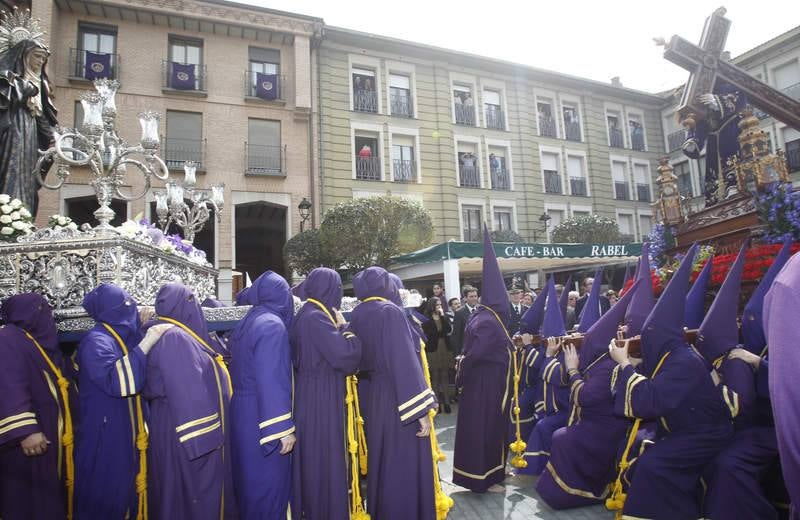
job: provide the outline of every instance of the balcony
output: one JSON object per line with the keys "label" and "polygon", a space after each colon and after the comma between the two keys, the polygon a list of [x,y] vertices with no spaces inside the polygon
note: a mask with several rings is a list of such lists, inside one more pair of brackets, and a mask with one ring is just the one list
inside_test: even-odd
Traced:
{"label": "balcony", "polygon": [[506,191],[511,189],[510,180],[510,176],[505,168],[493,168],[491,171],[491,188],[494,190],[506,190]]}
{"label": "balcony", "polygon": [[795,148],[791,149],[788,149],[785,155],[786,156],[787,164],[790,173],[800,171],[800,148]]}
{"label": "balcony", "polygon": [[669,150],[668,151],[670,152],[681,149],[682,146],[686,139],[687,134],[685,128],[677,131],[670,133],[667,138]]}
{"label": "balcony", "polygon": [[262,82],[262,86],[258,84],[258,72],[249,70],[244,72],[244,96],[247,98],[255,98],[267,101],[285,101],[284,91],[286,83],[286,75],[277,75],[274,82]]}
{"label": "balcony", "polygon": [[407,160],[393,159],[393,177],[395,182],[414,182],[417,180],[416,171],[416,163],[412,160]]}
{"label": "balcony", "polygon": [[635,236],[632,234],[625,233],[621,233],[620,236],[620,242],[623,243],[631,243],[635,241]]}
{"label": "balcony", "polygon": [[162,87],[171,91],[184,92],[194,92],[205,93],[206,89],[206,84],[207,70],[206,65],[202,65],[182,63],[165,60],[162,63]]}
{"label": "balcony", "polygon": [[69,52],[69,78],[91,81],[102,78],[115,79],[119,79],[119,67],[120,57],[118,54],[100,53],[96,53],[84,50],[71,48]]}
{"label": "balcony", "polygon": [[381,170],[380,157],[363,157],[355,156],[356,168],[356,178],[360,180],[379,181],[381,180]]}
{"label": "balcony", "polygon": [[470,165],[461,164],[459,167],[459,184],[461,187],[478,188],[481,186],[479,169],[474,164]]}
{"label": "balcony", "polygon": [[614,184],[615,200],[631,200],[630,196],[628,183],[623,181],[615,181]]}
{"label": "balcony", "polygon": [[570,191],[571,195],[576,196],[587,196],[587,185],[586,178],[582,177],[570,177]]}
{"label": "balcony", "polygon": [[637,200],[643,202],[650,202],[651,200],[650,188],[649,184],[645,183],[636,183]]}
{"label": "balcony", "polygon": [[620,148],[624,148],[625,145],[623,133],[620,129],[616,128],[609,128],[609,143],[611,147]]}
{"label": "balcony", "polygon": [[800,82],[790,86],[783,89],[782,88],[782,92],[788,96],[796,100],[800,100]]}
{"label": "balcony", "polygon": [[581,130],[580,123],[575,121],[565,122],[565,138],[570,141],[581,142]]}
{"label": "balcony", "polygon": [[406,91],[407,92],[392,92],[390,95],[390,103],[391,115],[412,118],[414,117],[413,105],[410,93]]}
{"label": "balcony", "polygon": [[631,149],[638,151],[645,151],[645,144],[644,135],[641,130],[637,130],[632,132],[630,138],[631,136]]}
{"label": "balcony", "polygon": [[551,117],[547,116],[538,116],[539,130],[539,135],[544,137],[548,137],[557,138],[557,128],[555,119]]}
{"label": "balcony", "polygon": [[486,127],[492,129],[505,130],[505,122],[504,113],[501,107],[496,105],[487,105],[485,107]]}
{"label": "balcony", "polygon": [[183,170],[183,164],[187,161],[192,161],[196,163],[198,171],[205,171],[204,155],[206,142],[204,139],[187,139],[166,137],[162,139],[162,156],[169,169],[179,170]]}
{"label": "balcony", "polygon": [[256,145],[245,142],[245,174],[257,176],[286,176],[285,162],[286,156],[286,145],[282,146],[276,145]]}
{"label": "balcony", "polygon": [[683,174],[677,176],[678,180],[678,187],[680,195],[688,198],[692,198],[694,197],[691,178],[689,174]]}
{"label": "balcony", "polygon": [[561,194],[563,193],[561,181],[561,177],[558,171],[552,170],[544,170],[545,186],[545,192],[549,194]]}
{"label": "balcony", "polygon": [[377,113],[378,111],[378,98],[376,90],[360,89],[354,89],[353,94],[353,107],[354,111]]}
{"label": "balcony", "polygon": [[455,114],[456,124],[466,125],[471,126],[475,126],[475,111],[473,105],[466,105],[457,103],[455,106]]}

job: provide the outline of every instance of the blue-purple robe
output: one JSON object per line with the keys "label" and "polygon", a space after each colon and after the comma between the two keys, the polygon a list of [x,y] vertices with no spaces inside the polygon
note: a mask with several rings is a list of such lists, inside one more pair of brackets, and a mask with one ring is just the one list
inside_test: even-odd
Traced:
{"label": "blue-purple robe", "polygon": [[[137,408],[134,396],[142,391],[145,379],[146,357],[138,345],[142,337],[137,307],[130,295],[118,286],[102,284],[85,296],[83,304],[89,316],[98,323],[82,338],[77,351],[79,370],[80,406],[82,411],[75,455],[76,479],[75,504],[75,518],[92,520],[99,518],[115,519],[136,518],[138,503],[135,479],[139,468],[139,452],[137,448]],[[127,356],[112,334],[104,327],[104,323],[112,327],[127,348]],[[146,407],[143,402],[141,420],[146,421]]]}
{"label": "blue-purple robe", "polygon": [[536,490],[545,502],[554,509],[563,509],[595,504],[605,499],[610,491],[610,484],[615,477],[617,447],[624,438],[629,421],[614,414],[614,399],[612,391],[618,371],[616,363],[604,354],[582,372],[573,372],[569,379],[571,412],[568,425],[553,434],[549,460],[536,485]]}
{"label": "blue-purple robe", "polygon": [[[3,303],[1,312],[6,325],[0,329],[0,443],[0,516],[3,520],[66,519],[65,451],[60,442],[63,433],[64,407],[61,394],[57,388],[57,379],[32,341],[25,334],[26,330],[40,343],[56,367],[67,377],[67,361],[58,348],[56,327],[50,307],[39,294],[24,294],[10,297]],[[41,432],[50,443],[44,454],[36,456],[26,456],[19,445],[28,435]],[[77,397],[71,384],[70,399],[74,428],[79,424]]]}
{"label": "blue-purple robe", "polygon": [[453,483],[476,492],[484,492],[493,485],[498,484],[505,479],[505,467],[509,421],[508,409],[512,399],[511,350],[512,346],[504,327],[490,309],[480,306],[472,315],[465,329],[463,355],[457,375],[457,386],[462,389],[457,420],[454,454]]}
{"label": "blue-purple robe", "polygon": [[292,366],[288,332],[293,316],[293,299],[287,282],[275,272],[267,271],[258,278],[249,289],[248,298],[253,307],[232,333],[229,344],[232,356],[231,372],[234,388],[232,403],[232,435],[234,486],[240,514],[244,519],[285,520],[289,504],[292,486],[292,453],[280,455],[281,439],[295,432],[293,415]]}
{"label": "blue-purple robe", "polygon": [[[353,310],[350,328],[362,342],[362,355],[360,370],[369,375],[369,385],[363,393],[361,407],[364,412],[368,452],[367,497],[367,511],[373,519],[390,520],[432,520],[436,519],[431,445],[430,438],[416,436],[420,428],[418,421],[438,405],[424,378],[416,348],[415,339],[403,310],[390,301],[396,289],[383,268],[370,267],[354,277],[355,296],[363,302]],[[365,301],[373,296],[381,299]]]}
{"label": "blue-purple robe", "polygon": [[615,412],[626,417],[659,421],[656,442],[639,457],[635,466],[622,515],[638,518],[680,520],[697,519],[700,515],[698,496],[699,481],[704,468],[730,440],[732,433],[731,419],[707,370],[704,361],[684,343],[671,340],[658,350],[667,356],[655,377],[650,378],[636,372],[631,364],[619,371],[615,391]]}
{"label": "blue-purple robe", "polygon": [[349,490],[350,476],[348,470],[349,455],[346,449],[346,434],[345,381],[347,376],[355,372],[361,357],[361,343],[353,333],[339,327],[332,321],[333,309],[340,306],[342,295],[341,279],[336,272],[325,268],[312,270],[303,285],[304,296],[320,302],[325,310],[308,300],[294,318],[290,333],[293,362],[295,369],[295,422],[297,429],[297,443],[294,449],[292,514],[295,519],[319,520],[349,520]]}
{"label": "blue-purple robe", "polygon": [[189,289],[179,284],[166,284],[158,293],[155,307],[158,317],[177,320],[191,330],[193,335],[177,325],[166,331],[148,354],[145,385],[142,395],[147,399],[150,410],[148,459],[148,493],[150,518],[155,520],[181,518],[204,519],[218,519],[223,516],[224,505],[225,457],[224,443],[229,421],[227,415],[227,379],[204,345],[194,335],[208,342],[207,332],[199,303]]}

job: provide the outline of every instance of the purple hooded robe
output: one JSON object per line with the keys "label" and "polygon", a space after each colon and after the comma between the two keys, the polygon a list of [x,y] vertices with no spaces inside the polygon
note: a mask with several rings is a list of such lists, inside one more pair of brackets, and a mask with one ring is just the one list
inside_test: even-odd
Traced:
{"label": "purple hooded robe", "polygon": [[[0,517],[5,520],[58,519],[66,518],[65,451],[60,442],[63,434],[64,404],[57,388],[57,379],[33,342],[25,335],[26,331],[38,341],[54,364],[66,378],[68,361],[58,348],[57,331],[50,306],[43,297],[37,294],[24,294],[11,297],[4,301],[0,310],[5,326],[0,329],[0,452]],[[51,443],[43,455],[25,456],[19,443],[33,433],[43,433]],[[73,425],[78,426],[77,397],[74,393],[74,385],[70,385],[70,397]]]}
{"label": "purple hooded robe", "polygon": [[295,519],[320,520],[349,520],[348,492],[350,480],[347,461],[345,421],[346,376],[355,372],[361,357],[361,343],[355,335],[335,323],[332,310],[340,306],[343,292],[341,278],[337,272],[326,268],[318,268],[311,271],[302,286],[304,294],[297,295],[307,301],[294,318],[290,333],[293,361],[296,373],[295,388],[295,423],[297,427],[297,443],[294,449],[294,480],[292,513]]}
{"label": "purple hooded robe", "polygon": [[415,339],[404,311],[392,302],[396,289],[385,270],[379,267],[369,267],[355,276],[353,282],[355,296],[362,302],[353,311],[349,329],[361,340],[363,350],[359,369],[369,375],[369,384],[362,394],[361,408],[364,412],[368,452],[367,497],[367,511],[373,519],[390,520],[404,520],[408,519],[431,520],[436,519],[431,446],[430,439],[415,436],[419,430],[418,419],[427,415],[428,410],[436,407],[436,401],[424,378],[415,344]]}

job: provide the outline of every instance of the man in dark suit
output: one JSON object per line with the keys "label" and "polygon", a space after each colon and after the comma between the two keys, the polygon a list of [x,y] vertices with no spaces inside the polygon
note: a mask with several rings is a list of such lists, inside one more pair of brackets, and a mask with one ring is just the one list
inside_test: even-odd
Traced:
{"label": "man in dark suit", "polygon": [[[584,279],[582,284],[583,294],[577,301],[575,307],[575,315],[579,321],[581,313],[591,291],[594,282],[594,278],[588,277]],[[600,294],[600,299],[599,303],[600,307],[600,314],[601,316],[610,309],[610,302],[606,296]]]}
{"label": "man in dark suit", "polygon": [[529,307],[521,303],[523,292],[520,288],[513,287],[509,292],[510,304],[510,317],[507,329],[512,336],[519,331],[520,325],[520,321],[522,316]]}
{"label": "man in dark suit", "polygon": [[453,350],[453,354],[457,356],[461,354],[463,345],[463,338],[465,327],[470,316],[478,306],[478,292],[475,287],[467,285],[462,288],[462,294],[464,298],[464,305],[454,315],[453,330],[451,336],[451,347]]}

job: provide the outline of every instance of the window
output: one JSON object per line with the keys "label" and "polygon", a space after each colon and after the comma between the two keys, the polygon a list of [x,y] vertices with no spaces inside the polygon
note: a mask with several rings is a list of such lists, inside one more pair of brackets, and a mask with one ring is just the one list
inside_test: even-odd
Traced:
{"label": "window", "polygon": [[78,46],[71,54],[71,76],[91,80],[103,78],[118,78],[116,49],[117,31],[116,27],[88,24],[79,24]]}
{"label": "window", "polygon": [[557,124],[553,113],[552,104],[549,100],[541,100],[537,102],[537,110],[539,134],[541,136],[556,138],[558,136],[557,131]]}
{"label": "window", "polygon": [[489,161],[491,181],[491,188],[495,190],[511,190],[510,175],[507,166],[505,154],[505,149],[500,147],[489,147]]}
{"label": "window", "polygon": [[561,176],[559,172],[559,162],[560,158],[558,154],[549,152],[542,152],[542,166],[544,177],[545,189],[545,193],[558,194],[562,194]]}
{"label": "window", "polygon": [[563,118],[564,122],[565,138],[571,141],[581,141],[581,133],[580,120],[577,106],[569,103],[563,103],[562,108]]}
{"label": "window", "polygon": [[486,125],[487,128],[505,130],[505,121],[501,103],[501,95],[499,91],[493,90],[484,90],[483,96],[485,109]]}
{"label": "window", "polygon": [[773,77],[775,88],[783,91],[788,95],[796,99],[800,99],[800,66],[796,60],[773,69]]}
{"label": "window", "polygon": [[493,216],[494,228],[495,231],[513,231],[512,216],[512,207],[495,207]]}
{"label": "window", "polygon": [[466,205],[462,205],[463,240],[467,242],[476,242],[480,240],[482,224],[482,209],[480,206]]}
{"label": "window", "polygon": [[378,137],[373,134],[366,132],[361,132],[355,135],[355,146],[356,178],[362,180],[381,180],[380,150]]}
{"label": "window", "polygon": [[567,155],[567,171],[569,178],[571,195],[580,196],[587,196],[588,194],[587,180],[584,171],[584,158],[580,156]]}
{"label": "window", "polygon": [[456,124],[475,126],[476,122],[473,93],[470,86],[454,85],[453,89],[455,120]]}
{"label": "window", "polygon": [[201,40],[170,37],[169,44],[169,60],[166,68],[168,81],[164,84],[169,88],[180,90],[205,90],[204,80],[203,53],[203,44]]}
{"label": "window", "polygon": [[634,180],[636,185],[637,201],[650,202],[651,198],[649,176],[649,170],[646,164],[633,164],[634,174]]}
{"label": "window", "polygon": [[[280,75],[280,50],[251,47],[248,49],[249,61],[247,91],[247,96],[254,97],[261,97],[267,99],[282,99],[282,79]],[[274,90],[259,89],[259,75],[262,79],[271,80]]]}
{"label": "window", "polygon": [[472,143],[458,143],[458,152],[459,186],[464,187],[479,188],[481,185],[480,172],[478,164],[478,159],[476,151],[476,145]]}
{"label": "window", "polygon": [[416,169],[414,147],[414,138],[406,136],[392,136],[392,164],[394,181],[416,181]]}
{"label": "window", "polygon": [[572,212],[572,216],[573,218],[589,216],[591,215],[591,212],[587,211],[579,210],[573,210]]}
{"label": "window", "polygon": [[624,239],[632,240],[634,236],[633,220],[633,216],[629,214],[618,214],[617,217],[619,230]]}
{"label": "window", "polygon": [[196,113],[167,110],[166,136],[164,146],[164,158],[167,165],[170,169],[182,169],[184,161],[194,161],[197,165],[199,171],[203,169],[202,113]]}
{"label": "window", "polygon": [[624,136],[620,121],[620,117],[618,112],[608,110],[606,116],[609,135],[609,146],[619,148],[624,148]]}
{"label": "window", "polygon": [[565,218],[565,210],[557,209],[553,209],[545,208],[545,212],[550,216],[549,225],[548,223],[547,227],[548,238],[553,230],[563,222]]}
{"label": "window", "polygon": [[785,142],[785,153],[790,173],[800,171],[800,139],[796,139],[791,141]]}
{"label": "window", "polygon": [[246,144],[247,165],[246,174],[281,174],[285,173],[283,166],[283,149],[281,145],[281,125],[280,121],[256,119],[248,119],[248,140]]}
{"label": "window", "polygon": [[390,106],[391,114],[410,118],[414,116],[411,92],[411,80],[409,76],[397,74],[390,74],[389,78],[390,90]]}
{"label": "window", "polygon": [[355,67],[352,70],[353,98],[353,107],[355,111],[378,113],[378,108],[377,82],[375,71],[370,69]]}
{"label": "window", "polygon": [[678,179],[678,185],[680,194],[685,197],[692,198],[694,195],[690,167],[688,161],[683,161],[673,166],[673,173]]}
{"label": "window", "polygon": [[629,186],[627,178],[627,163],[622,161],[612,161],[612,176],[614,184],[615,199],[620,200],[631,200],[629,189]]}
{"label": "window", "polygon": [[645,241],[648,236],[652,230],[652,216],[648,215],[639,215],[639,226],[641,241]]}
{"label": "window", "polygon": [[644,131],[642,119],[640,115],[629,114],[629,131],[631,143],[631,149],[639,151],[645,151],[645,144]]}

